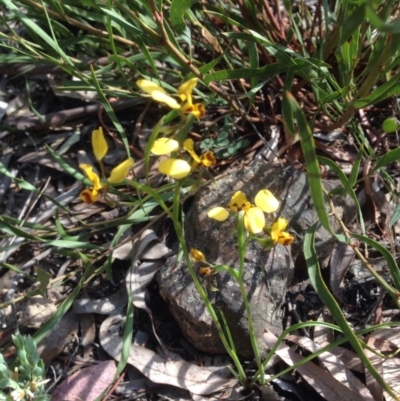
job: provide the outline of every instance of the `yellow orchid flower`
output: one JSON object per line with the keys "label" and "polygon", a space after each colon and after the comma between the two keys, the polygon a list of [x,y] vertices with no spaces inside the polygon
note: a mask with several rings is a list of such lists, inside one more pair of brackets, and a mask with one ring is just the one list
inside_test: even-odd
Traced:
{"label": "yellow orchid flower", "polygon": [[[101,191],[107,188],[108,184],[117,184],[123,181],[126,177],[130,168],[135,164],[133,158],[129,158],[121,163],[112,170],[106,184],[102,185],[99,175],[93,170],[93,166],[89,164],[83,163],[79,165],[92,185],[93,186],[82,191],[80,195],[81,199],[86,203],[91,204],[97,201]],[[102,171],[102,175],[104,175],[104,168],[102,162],[102,160],[105,156],[108,150],[108,145],[105,139],[102,127],[100,127],[92,132],[92,145],[94,154],[96,159],[99,163]]]}
{"label": "yellow orchid flower", "polygon": [[[236,213],[244,212],[244,223],[246,230],[253,234],[257,234],[262,232],[265,225],[265,217],[263,211],[258,207],[251,204],[248,200],[245,194],[241,190],[234,193],[228,206],[229,209]],[[229,216],[229,211],[226,209],[220,207],[216,207],[207,212],[207,216],[218,221],[222,221],[226,220]]]}
{"label": "yellow orchid flower", "polygon": [[181,105],[160,86],[153,82],[145,79],[138,80],[137,83],[140,89],[147,93],[157,102],[165,104],[172,109],[180,109],[181,114],[193,114],[197,118],[202,118],[205,114],[205,106],[201,103],[193,104],[192,93],[198,82],[198,78],[193,78],[181,84],[178,89],[178,95],[183,103]]}
{"label": "yellow orchid flower", "polygon": [[288,246],[289,245],[294,241],[294,237],[289,233],[284,231],[288,225],[288,221],[286,219],[279,217],[277,221],[273,223],[270,234],[274,244],[275,245],[278,243],[282,245]]}
{"label": "yellow orchid flower", "polygon": [[[161,161],[158,167],[158,171],[175,179],[181,179],[186,177],[193,170],[199,166],[210,167],[216,163],[216,159],[214,153],[210,151],[205,152],[202,156],[198,156],[194,150],[194,143],[192,139],[188,139],[184,141],[183,148],[190,154],[193,159],[193,161],[191,165],[186,161],[182,159],[172,158],[165,159]],[[158,138],[150,151],[156,155],[163,155],[168,154],[179,149],[179,145],[177,141],[169,138]]]}
{"label": "yellow orchid flower", "polygon": [[192,168],[193,169],[197,168],[199,165],[203,165],[205,167],[210,167],[216,164],[216,159],[214,154],[212,151],[208,151],[203,154],[200,156],[196,155],[198,154],[194,151],[194,143],[193,139],[189,138],[185,140],[183,144],[183,148],[190,154],[193,159]]}
{"label": "yellow orchid flower", "polygon": [[[258,234],[262,232],[265,226],[265,217],[264,212],[271,213],[279,208],[279,201],[274,197],[270,191],[265,189],[258,192],[255,198],[255,205],[251,204],[248,200],[246,196],[241,190],[234,193],[228,205],[228,208],[235,213],[244,212],[244,224],[247,231],[253,234]],[[227,209],[220,207],[216,207],[208,211],[207,216],[218,221],[225,221],[229,216],[229,212]]]}

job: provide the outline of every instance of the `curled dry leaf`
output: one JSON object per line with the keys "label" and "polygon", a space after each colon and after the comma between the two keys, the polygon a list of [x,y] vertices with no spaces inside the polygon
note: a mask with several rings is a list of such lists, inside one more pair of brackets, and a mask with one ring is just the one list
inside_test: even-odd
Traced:
{"label": "curled dry leaf", "polygon": [[132,263],[130,268],[127,273],[126,280],[127,293],[132,293],[134,306],[144,310],[148,313],[151,320],[154,334],[166,354],[169,353],[157,335],[154,325],[151,309],[147,307],[146,300],[146,291],[147,286],[164,263],[166,257],[171,256],[172,251],[159,242],[158,238],[153,230],[145,230],[142,234],[139,239],[135,241],[132,252]]}
{"label": "curled dry leaf", "polygon": [[[225,367],[218,370],[213,370],[210,368],[201,367],[185,361],[174,361],[160,357],[159,355],[147,349],[132,345],[129,353],[128,363],[134,366],[144,375],[154,383],[161,383],[181,388],[198,395],[206,395],[223,390],[228,387],[232,387],[237,381],[233,379],[226,379],[229,372]],[[107,353],[117,360],[120,358],[123,342],[123,338],[119,335],[120,326],[124,324],[124,318],[120,316],[111,316],[102,323],[99,335],[101,345]]]}

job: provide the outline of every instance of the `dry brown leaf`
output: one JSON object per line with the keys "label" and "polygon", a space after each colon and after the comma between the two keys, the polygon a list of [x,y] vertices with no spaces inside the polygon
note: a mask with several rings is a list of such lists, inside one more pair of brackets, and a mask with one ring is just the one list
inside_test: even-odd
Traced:
{"label": "dry brown leaf", "polygon": [[[311,362],[307,362],[295,369],[322,397],[328,401],[363,401],[363,397],[355,393],[343,384],[334,379],[331,374],[327,372],[323,369]],[[302,360],[303,358],[295,352],[291,350],[288,346],[281,344],[277,350],[276,353],[282,360],[290,366]],[[271,348],[276,344],[277,339],[271,332],[266,331],[263,336],[268,347]]]}
{"label": "dry brown leaf", "polygon": [[[134,366],[144,375],[154,383],[161,383],[185,389],[197,395],[205,395],[220,391],[233,386],[238,380],[227,378],[230,373],[226,367],[215,369],[200,367],[191,363],[182,360],[176,361],[163,358],[154,352],[144,348],[133,345],[131,347],[128,363]],[[123,339],[119,336],[119,331],[124,322],[124,318],[120,316],[111,316],[104,321],[101,326],[99,336],[101,345],[108,354],[118,361],[120,357],[123,343]]]}

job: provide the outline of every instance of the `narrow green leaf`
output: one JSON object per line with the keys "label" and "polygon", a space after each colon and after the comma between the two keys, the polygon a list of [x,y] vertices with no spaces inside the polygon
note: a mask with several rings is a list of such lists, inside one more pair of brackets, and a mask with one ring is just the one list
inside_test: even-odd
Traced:
{"label": "narrow green leaf", "polygon": [[315,145],[312,131],[305,116],[293,95],[287,91],[285,95],[290,106],[297,123],[301,140],[301,144],[306,166],[308,181],[309,181],[310,191],[315,209],[323,227],[335,236],[336,236],[330,226],[329,218],[326,209],[326,202],[324,196],[320,169],[315,149]]}
{"label": "narrow green leaf", "polygon": [[107,98],[104,94],[102,90],[99,82],[96,76],[93,66],[89,66],[91,67],[91,74],[93,83],[97,91],[99,97],[106,112],[110,118],[121,136],[123,142],[125,146],[128,156],[130,156],[129,143],[124,129],[120,123],[116,115]]}
{"label": "narrow green leaf", "polygon": [[142,36],[143,32],[139,29],[127,21],[123,16],[119,14],[114,10],[109,10],[105,8],[100,8],[100,10],[118,24],[125,28],[128,32],[134,36],[132,37]]}
{"label": "narrow green leaf", "polygon": [[51,48],[58,54],[61,56],[66,63],[71,64],[69,57],[68,57],[58,45],[40,26],[35,23],[33,19],[29,17],[29,15],[23,12],[10,0],[3,0],[3,2],[18,18],[21,22],[35,34],[39,37]]}
{"label": "narrow green leaf", "polygon": [[173,28],[178,34],[182,33],[186,25],[184,19],[184,14],[189,10],[191,6],[199,0],[172,0],[170,8],[170,21]]}
{"label": "narrow green leaf", "polygon": [[339,47],[343,45],[353,34],[359,27],[362,24],[366,21],[365,14],[366,16],[366,11],[365,2],[356,8],[340,25],[340,37],[338,45]]}
{"label": "narrow green leaf", "polygon": [[391,227],[393,227],[397,222],[400,218],[400,203],[398,204],[397,204],[393,214],[390,220],[389,225]]}
{"label": "narrow green leaf", "polygon": [[377,160],[377,161],[371,172],[372,173],[383,167],[396,161],[400,160],[400,148],[398,148],[388,152]]}
{"label": "narrow green leaf", "polygon": [[400,73],[395,74],[390,80],[379,86],[374,90],[369,95],[355,101],[353,105],[357,108],[364,108],[371,105],[383,100],[391,96],[400,94],[400,83],[399,81],[400,77]]}
{"label": "narrow green leaf", "polygon": [[[283,96],[282,101],[282,114],[285,122],[286,128],[293,139],[296,135],[293,116],[293,111],[289,103],[287,96]],[[289,71],[286,75],[283,91],[285,93],[291,92],[293,83],[294,73]]]}

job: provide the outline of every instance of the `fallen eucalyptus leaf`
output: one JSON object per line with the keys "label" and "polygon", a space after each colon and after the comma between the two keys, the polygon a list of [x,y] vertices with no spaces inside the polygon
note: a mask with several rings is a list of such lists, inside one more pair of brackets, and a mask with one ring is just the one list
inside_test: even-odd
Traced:
{"label": "fallen eucalyptus leaf", "polygon": [[[139,370],[142,374],[155,383],[161,383],[170,385],[184,389],[198,395],[207,395],[231,387],[237,383],[237,379],[228,379],[226,375],[230,373],[226,367],[215,369],[200,367],[191,363],[182,360],[178,361],[174,361],[163,358],[157,354],[145,348],[132,345],[128,359],[128,363],[132,365]],[[102,323],[99,334],[100,344],[108,354],[118,361],[120,358],[123,342],[123,338],[119,336],[119,330],[125,319],[121,316],[111,316]]]}

